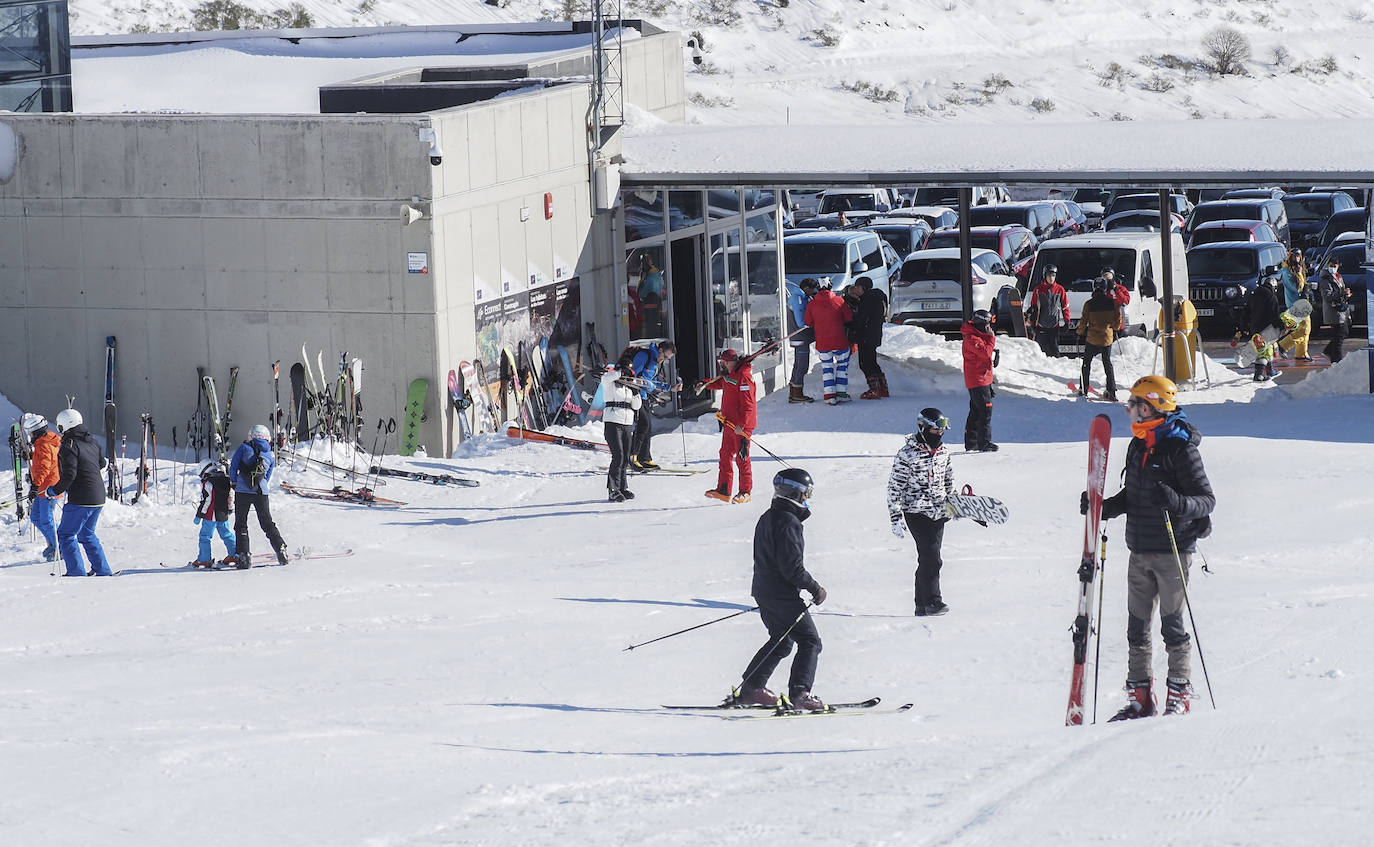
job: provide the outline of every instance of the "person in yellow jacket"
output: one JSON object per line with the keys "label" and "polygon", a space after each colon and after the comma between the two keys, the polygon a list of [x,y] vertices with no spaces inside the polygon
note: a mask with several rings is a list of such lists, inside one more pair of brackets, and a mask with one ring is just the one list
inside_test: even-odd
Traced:
{"label": "person in yellow jacket", "polygon": [[1087,395],[1092,362],[1096,356],[1101,355],[1105,379],[1103,399],[1116,401],[1116,386],[1111,358],[1111,347],[1114,341],[1116,332],[1122,328],[1121,306],[1113,296],[1114,282],[1104,276],[1094,280],[1094,292],[1084,306],[1076,333],[1084,339],[1085,347],[1082,359],[1082,380],[1078,392],[1082,397]]}
{"label": "person in yellow jacket", "polygon": [[56,540],[54,514],[57,498],[48,496],[47,489],[57,484],[60,478],[58,455],[61,440],[58,435],[49,431],[48,422],[43,416],[33,413],[26,413],[20,422],[31,442],[30,481],[31,517],[33,525],[43,536],[48,544],[42,555],[46,561],[53,561],[56,556]]}
{"label": "person in yellow jacket", "polygon": [[[1293,249],[1281,271],[1282,291],[1286,310],[1290,308],[1299,300],[1304,298],[1308,283],[1306,278],[1305,265],[1302,253],[1299,249]],[[1294,355],[1295,361],[1304,362],[1314,361],[1307,350],[1312,326],[1311,316],[1302,319],[1282,340],[1280,348],[1284,356]]]}

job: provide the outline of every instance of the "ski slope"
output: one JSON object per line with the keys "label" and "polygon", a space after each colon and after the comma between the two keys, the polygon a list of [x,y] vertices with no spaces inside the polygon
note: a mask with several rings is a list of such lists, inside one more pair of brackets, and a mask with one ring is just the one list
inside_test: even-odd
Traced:
{"label": "ski slope", "polygon": [[[1194,572],[1190,592],[1217,711],[1197,663],[1192,716],[1106,725],[1121,701],[1126,659],[1123,522],[1109,522],[1097,725],[1065,728],[1088,420],[1105,411],[1115,423],[1107,490],[1116,491],[1128,430],[1122,407],[1069,397],[1078,361],[1044,359],[1029,341],[1003,338],[993,432],[1002,452],[954,457],[956,480],[1007,501],[1013,516],[1002,528],[956,523],[945,533],[944,618],[911,617],[914,546],[889,535],[884,497],[890,461],[921,406],[937,405],[953,418],[957,443],[966,405],[956,345],[912,327],[891,327],[882,353],[894,397],[833,407],[788,405],[780,393],[761,400],[759,442],[817,478],[812,517],[806,524],[808,566],[830,593],[816,620],[825,643],[815,689],[822,698],[916,704],[905,714],[745,720],[659,710],[658,705],[721,699],[766,636],[754,613],[626,653],[625,646],[750,607],[751,536],[777,461],[755,458],[759,497],[749,506],[720,505],[701,496],[713,476],[633,478],[634,502],[605,504],[600,455],[486,435],[463,445],[452,458],[387,459],[389,465],[478,477],[481,488],[446,488],[394,479],[378,492],[411,504],[391,512],[273,496],[273,512],[290,546],[355,549],[353,557],[239,571],[203,572],[177,568],[194,554],[193,504],[176,504],[165,455],[159,488],[137,507],[109,504],[100,529],[117,579],[56,579],[10,510],[0,520],[0,725],[4,726],[0,827],[6,845],[192,845],[891,844],[1351,845],[1365,843],[1374,768],[1367,704],[1374,695],[1374,624],[1369,616],[1374,405],[1360,353],[1292,388],[1258,385],[1210,361],[1212,387],[1183,393],[1218,498],[1214,534],[1202,547],[1212,573]],[[659,462],[714,468],[716,426],[706,420],[656,436]],[[1118,344],[1117,371],[1123,385],[1152,369],[1151,345],[1131,338]],[[328,473],[286,469],[275,480],[328,486]]]}

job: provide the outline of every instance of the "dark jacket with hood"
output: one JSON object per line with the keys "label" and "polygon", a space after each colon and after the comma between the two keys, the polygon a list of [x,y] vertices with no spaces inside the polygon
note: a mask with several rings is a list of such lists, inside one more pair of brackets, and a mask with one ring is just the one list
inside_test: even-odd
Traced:
{"label": "dark jacket with hood", "polygon": [[1280,316],[1282,309],[1279,303],[1277,292],[1266,282],[1261,282],[1250,295],[1248,302],[1250,313],[1250,332],[1259,333],[1271,327],[1282,327]]}
{"label": "dark jacket with hood", "polygon": [[757,522],[754,537],[754,567],[751,593],[760,606],[800,605],[799,591],[816,592],[818,584],[804,566],[804,543],[802,522],[811,515],[809,509],[785,498],[775,496],[770,506]]}
{"label": "dark jacket with hood", "polygon": [[102,472],[106,466],[106,460],[99,444],[84,424],[69,427],[62,435],[58,456],[60,479],[53,489],[56,494],[67,494],[69,505],[86,506],[103,506],[106,499],[105,483]]}
{"label": "dark jacket with hood", "polygon": [[1179,552],[1194,552],[1197,540],[1211,533],[1210,515],[1215,506],[1215,498],[1198,449],[1202,436],[1181,411],[1167,413],[1162,423],[1147,433],[1147,438],[1133,437],[1127,449],[1123,489],[1104,501],[1102,515],[1105,520],[1126,514],[1126,543],[1129,551],[1141,553],[1172,553],[1162,511],[1167,505]]}
{"label": "dark jacket with hood", "polygon": [[881,346],[883,338],[883,327],[887,316],[888,302],[886,295],[880,289],[869,287],[861,297],[851,325],[852,339],[860,346],[876,348]]}

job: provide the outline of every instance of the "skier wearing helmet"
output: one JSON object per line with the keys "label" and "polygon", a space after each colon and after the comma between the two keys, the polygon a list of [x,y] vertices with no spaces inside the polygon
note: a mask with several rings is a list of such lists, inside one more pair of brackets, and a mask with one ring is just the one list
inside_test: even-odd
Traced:
{"label": "skier wearing helmet", "polygon": [[271,432],[265,425],[257,424],[250,429],[249,438],[242,443],[230,459],[229,476],[234,488],[236,504],[235,532],[236,538],[235,553],[224,560],[226,564],[232,564],[241,569],[251,568],[251,553],[247,522],[250,509],[256,511],[259,524],[269,540],[280,564],[287,565],[286,545],[271,515],[267,489],[274,467],[274,459],[270,446]]}
{"label": "skier wearing helmet", "polygon": [[941,442],[951,423],[938,408],[929,407],[922,410],[917,420],[917,431],[909,436],[895,457],[888,484],[888,510],[893,534],[900,539],[908,528],[916,545],[918,561],[914,582],[915,616],[938,616],[949,612],[949,607],[943,602],[939,578],[942,565],[942,545],[944,528],[949,519],[947,501],[954,488],[949,451]]}
{"label": "skier wearing helmet", "polygon": [[1113,281],[1104,275],[1094,281],[1094,292],[1084,305],[1076,333],[1084,339],[1081,379],[1077,394],[1087,397],[1092,363],[1094,358],[1100,354],[1105,378],[1103,399],[1116,400],[1116,386],[1111,358],[1111,347],[1114,341],[1116,332],[1122,329],[1122,319],[1119,305],[1113,296]]}
{"label": "skier wearing helmet", "polygon": [[[1164,376],[1150,375],[1135,381],[1126,404],[1133,437],[1127,448],[1123,488],[1102,502],[1102,519],[1126,515],[1125,541],[1130,552],[1127,573],[1128,641],[1127,703],[1111,720],[1130,719],[1155,715],[1155,698],[1152,692],[1152,649],[1148,629],[1157,604],[1160,615],[1160,630],[1168,655],[1166,714],[1187,714],[1192,693],[1190,681],[1191,638],[1183,623],[1187,573],[1197,540],[1210,534],[1215,499],[1198,447],[1202,436],[1177,405],[1177,387]],[[1087,514],[1087,492],[1081,496],[1081,512]]]}
{"label": "skier wearing helmet", "polygon": [[30,480],[31,520],[34,527],[40,531],[47,544],[42,554],[45,561],[53,561],[56,557],[57,544],[54,517],[56,499],[48,495],[48,489],[57,484],[61,478],[58,458],[61,440],[59,436],[49,431],[47,419],[36,413],[27,413],[22,416],[21,425],[31,444]]}
{"label": "skier wearing helmet", "polygon": [[236,548],[236,539],[228,524],[228,518],[233,509],[231,496],[232,484],[222,464],[216,459],[207,459],[200,465],[198,474],[202,485],[202,493],[193,521],[200,526],[198,554],[191,566],[209,568],[213,566],[211,550],[212,536],[218,534],[225,547],[228,556],[233,556]]}
{"label": "skier wearing helmet", "polygon": [[[825,711],[828,707],[811,691],[822,643],[815,625],[798,591],[811,593],[813,605],[823,605],[828,593],[805,568],[803,522],[810,516],[809,501],[815,487],[811,475],[801,468],[786,468],[774,476],[774,496],[770,506],[757,521],[754,536],[752,594],[758,605],[760,616],[768,632],[769,641],[757,651],[744,672],[740,688],[728,702],[740,705],[777,706],[804,711]],[[783,658],[790,653],[795,642],[798,651],[791,664],[786,701],[767,688],[768,680]]]}
{"label": "skier wearing helmet", "polygon": [[[750,455],[751,438],[757,425],[757,412],[756,389],[751,366],[734,349],[726,349],[718,356],[718,364],[721,374],[714,379],[700,383],[697,387],[697,394],[705,390],[722,391],[720,417],[722,424],[722,439],[719,454],[718,486],[705,492],[706,497],[736,504],[750,503],[752,488],[752,469]],[[734,480],[734,468],[737,464],[739,472],[739,492],[731,497]]]}
{"label": "skier wearing helmet", "polygon": [[[65,576],[113,576],[112,572],[96,530],[106,497],[104,480],[101,474],[107,463],[99,444],[87,429],[79,412],[70,408],[58,413],[54,421],[62,440],[58,451],[59,481],[46,491],[53,499],[66,493],[67,499],[56,533],[59,551],[65,566]],[[81,554],[82,548],[90,559],[91,570],[87,573]]]}
{"label": "skier wearing helmet", "polygon": [[995,335],[991,327],[992,318],[988,310],[980,310],[974,312],[970,321],[965,322],[961,328],[964,382],[969,393],[969,409],[964,432],[965,449],[971,452],[987,451],[992,452],[1000,449],[991,439],[991,422],[995,392],[993,387],[995,366],[998,359]]}

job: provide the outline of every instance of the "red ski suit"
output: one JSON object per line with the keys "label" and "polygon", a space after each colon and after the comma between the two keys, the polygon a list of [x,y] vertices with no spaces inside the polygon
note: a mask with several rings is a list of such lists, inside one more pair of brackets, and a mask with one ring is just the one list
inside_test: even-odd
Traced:
{"label": "red ski suit", "polygon": [[705,389],[722,391],[721,413],[727,422],[722,430],[722,441],[719,455],[718,490],[730,493],[733,489],[734,464],[739,464],[739,492],[752,492],[752,471],[749,453],[749,441],[757,424],[755,385],[751,367],[747,363],[737,367],[732,373],[719,376],[705,383]]}

